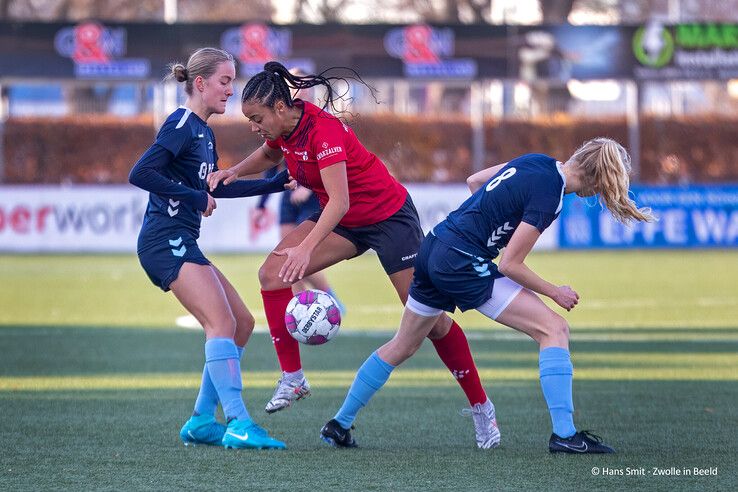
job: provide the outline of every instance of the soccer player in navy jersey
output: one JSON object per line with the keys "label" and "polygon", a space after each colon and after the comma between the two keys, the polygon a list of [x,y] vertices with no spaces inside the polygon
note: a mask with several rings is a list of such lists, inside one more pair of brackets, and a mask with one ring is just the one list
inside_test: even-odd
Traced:
{"label": "soccer player in navy jersey", "polygon": [[[467,180],[473,195],[426,236],[415,264],[415,274],[399,330],[394,338],[371,355],[360,368],[340,411],[320,430],[323,440],[335,446],[356,447],[350,429],[357,413],[384,384],[395,367],[413,355],[444,311],[475,309],[491,319],[527,334],[539,344],[540,382],[552,421],[553,432],[549,440],[549,450],[554,453],[613,453],[613,449],[596,436],[586,431],[577,431],[573,423],[572,368],[569,351],[569,328],[566,320],[543,303],[539,295],[547,296],[567,311],[577,306],[579,296],[571,287],[552,284],[528,268],[524,261],[541,234],[559,216],[564,193],[574,193],[583,197],[599,194],[600,202],[621,222],[654,220],[649,210],[638,208],[628,196],[630,161],[626,150],[614,140],[599,138],[586,142],[564,164],[544,154],[527,154],[475,174]],[[497,265],[494,261],[503,247],[504,255]]]}
{"label": "soccer player in navy jersey", "polygon": [[[264,138],[265,144],[232,168],[212,173],[207,180],[212,190],[222,180],[226,185],[241,176],[261,172],[284,159],[290,173],[300,185],[312,190],[319,199],[321,211],[298,226],[281,241],[260,268],[259,274],[266,317],[283,374],[265,410],[270,413],[286,408],[293,402],[309,394],[310,388],[302,369],[298,343],[288,334],[283,314],[292,296],[291,284],[340,261],[356,257],[371,248],[375,250],[402,303],[406,302],[413,273],[413,264],[423,238],[418,214],[406,189],[390,174],[382,161],[364,147],[348,125],[324,109],[335,100],[332,82],[347,79],[327,74],[295,76],[278,62],[268,62],[262,71],[250,79],[242,93],[242,112],[250,120],[251,130]],[[498,439],[493,406],[482,386],[465,336],[459,326],[444,314],[427,333],[441,359],[453,375],[464,374],[457,381],[465,393],[472,409],[478,446],[484,448],[494,447]],[[326,93],[326,105],[322,108],[300,99],[292,99],[291,90],[322,86]]]}
{"label": "soccer player in navy jersey", "polygon": [[[204,366],[201,385],[192,416],[181,429],[180,436],[185,445],[196,444],[222,445],[228,448],[286,448],[284,443],[270,437],[267,432],[252,421],[243,401],[240,356],[254,326],[254,319],[230,282],[202,253],[197,244],[202,216],[209,217],[217,206],[214,198],[250,196],[283,190],[289,181],[286,171],[269,180],[237,181],[206,191],[206,175],[217,169],[218,156],[213,132],[206,123],[211,114],[224,114],[227,100],[233,94],[234,60],[230,53],[214,48],[201,48],[191,55],[186,66],[173,63],[171,76],[185,85],[186,103],[170,115],[162,126],[153,145],[145,152],[130,172],[129,182],[151,193],[139,237],[137,250],[140,262],[153,283],[165,291],[171,290],[179,301],[202,325],[206,334]],[[227,421],[227,426],[216,421],[215,414],[219,401]]]}

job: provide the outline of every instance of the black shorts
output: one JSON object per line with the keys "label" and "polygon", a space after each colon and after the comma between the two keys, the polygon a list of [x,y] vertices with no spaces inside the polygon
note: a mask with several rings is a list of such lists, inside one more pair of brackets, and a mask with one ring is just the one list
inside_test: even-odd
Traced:
{"label": "black shorts", "polygon": [[[420,223],[419,217],[416,209],[409,194],[401,208],[391,216],[380,222],[366,226],[354,227],[336,226],[333,232],[347,239],[354,244],[358,252],[356,256],[360,256],[369,249],[376,251],[383,268],[388,275],[413,267],[424,235]],[[322,211],[318,211],[308,219],[316,223]]]}

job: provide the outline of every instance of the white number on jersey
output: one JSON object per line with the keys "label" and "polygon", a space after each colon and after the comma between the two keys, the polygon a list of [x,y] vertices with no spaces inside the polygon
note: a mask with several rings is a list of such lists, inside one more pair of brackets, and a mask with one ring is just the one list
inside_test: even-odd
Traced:
{"label": "white number on jersey", "polygon": [[487,185],[485,189],[488,192],[492,190],[499,185],[502,181],[511,177],[516,173],[516,168],[513,167],[506,170],[501,174],[495,178],[490,181]]}
{"label": "white number on jersey", "polygon": [[209,173],[213,171],[214,167],[213,163],[209,164],[205,162],[204,162],[202,163],[201,163],[198,175],[200,178],[204,180]]}

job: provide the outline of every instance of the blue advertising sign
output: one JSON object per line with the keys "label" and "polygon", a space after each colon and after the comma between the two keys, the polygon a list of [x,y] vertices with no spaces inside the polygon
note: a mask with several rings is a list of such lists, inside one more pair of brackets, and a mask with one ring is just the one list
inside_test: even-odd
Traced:
{"label": "blue advertising sign", "polygon": [[427,25],[420,24],[392,29],[387,32],[384,38],[384,45],[388,55],[403,60],[405,76],[413,78],[460,78],[467,79],[474,78],[477,73],[477,64],[475,60],[467,58],[447,58],[454,54],[455,32],[450,28],[434,28]]}
{"label": "blue advertising sign", "polygon": [[110,28],[96,22],[85,22],[72,27],[64,27],[55,34],[54,45],[56,50],[59,55],[70,58],[74,64],[74,73],[77,78],[114,79],[119,78],[126,79],[142,79],[148,77],[150,72],[150,61],[145,58],[125,59],[120,57],[126,54],[127,42],[127,32],[125,28]]}
{"label": "blue advertising sign", "polygon": [[571,249],[596,248],[729,248],[738,247],[738,186],[693,186],[684,187],[654,187],[632,186],[633,198],[639,206],[650,206],[659,220],[652,223],[637,223],[627,226],[620,224],[609,213],[594,202],[594,198],[584,199],[571,195],[566,195],[560,219],[560,247]]}

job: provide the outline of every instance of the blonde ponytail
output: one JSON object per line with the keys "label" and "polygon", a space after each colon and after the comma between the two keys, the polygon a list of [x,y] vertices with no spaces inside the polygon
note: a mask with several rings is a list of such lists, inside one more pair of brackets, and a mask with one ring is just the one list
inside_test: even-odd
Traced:
{"label": "blonde ponytail", "polygon": [[649,208],[638,208],[634,201],[629,197],[629,174],[631,170],[630,158],[626,150],[617,142],[611,139],[600,137],[585,142],[574,154],[571,159],[576,162],[589,186],[596,190],[601,204],[608,209],[617,220],[626,224],[634,220],[650,222],[656,220]]}

